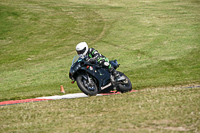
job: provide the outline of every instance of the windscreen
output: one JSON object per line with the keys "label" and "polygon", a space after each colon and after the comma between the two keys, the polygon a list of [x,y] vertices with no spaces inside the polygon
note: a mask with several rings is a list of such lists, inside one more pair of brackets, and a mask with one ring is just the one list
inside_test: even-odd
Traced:
{"label": "windscreen", "polygon": [[79,58],[79,55],[75,55],[72,62],[72,66]]}

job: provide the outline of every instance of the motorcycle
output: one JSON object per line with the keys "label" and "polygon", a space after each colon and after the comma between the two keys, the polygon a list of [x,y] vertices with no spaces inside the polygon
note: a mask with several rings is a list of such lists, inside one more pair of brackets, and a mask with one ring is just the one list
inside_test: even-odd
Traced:
{"label": "motorcycle", "polygon": [[[90,63],[86,60],[87,58],[87,56],[83,57],[84,56],[75,55],[77,56],[74,56],[71,67],[69,73],[69,77],[72,81],[72,85],[76,81],[79,88],[82,92],[89,96],[94,96],[98,94],[99,93],[105,93],[115,89],[118,91],[123,92],[121,93],[127,92],[132,90],[132,86],[131,82],[127,76],[124,73],[117,71],[119,73],[120,77],[121,80],[117,81],[119,80],[114,79],[114,77],[107,69],[102,67],[100,64],[94,63]],[[118,64],[117,60],[113,60],[108,62],[116,69],[118,68],[120,64]]]}

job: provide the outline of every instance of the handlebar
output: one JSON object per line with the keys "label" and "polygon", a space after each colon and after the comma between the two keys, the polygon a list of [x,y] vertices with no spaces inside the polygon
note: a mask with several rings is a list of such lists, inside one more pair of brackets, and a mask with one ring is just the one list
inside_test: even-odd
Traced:
{"label": "handlebar", "polygon": [[101,66],[101,64],[98,64],[96,61],[95,64],[91,63],[89,63],[89,62],[84,60],[84,64],[87,65],[92,66],[96,66],[98,68],[102,67]]}
{"label": "handlebar", "polygon": [[81,56],[83,57],[79,57],[83,60],[84,65],[94,66],[98,66],[96,67],[98,68],[102,67],[102,65],[97,63],[97,60],[94,64],[92,63],[91,63],[86,60],[87,58],[87,56]]}

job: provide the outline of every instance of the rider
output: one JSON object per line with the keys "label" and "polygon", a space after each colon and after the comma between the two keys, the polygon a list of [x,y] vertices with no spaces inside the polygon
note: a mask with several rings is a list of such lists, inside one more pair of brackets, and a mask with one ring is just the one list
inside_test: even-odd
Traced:
{"label": "rider", "polygon": [[113,75],[115,79],[120,80],[120,78],[119,74],[113,67],[109,62],[108,58],[107,58],[101,54],[99,53],[98,52],[98,51],[93,48],[88,48],[88,46],[86,42],[82,42],[78,44],[77,43],[76,50],[78,55],[88,56],[87,57],[87,59],[86,60],[92,63],[97,62],[97,63],[102,65],[103,67],[107,68],[109,72]]}

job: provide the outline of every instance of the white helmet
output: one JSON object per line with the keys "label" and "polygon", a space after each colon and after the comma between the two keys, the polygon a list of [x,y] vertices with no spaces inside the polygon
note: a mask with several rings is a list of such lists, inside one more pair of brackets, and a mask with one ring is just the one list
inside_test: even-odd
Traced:
{"label": "white helmet", "polygon": [[88,46],[86,42],[82,42],[78,44],[77,43],[76,50],[78,55],[84,55],[85,56],[87,54],[88,50]]}

